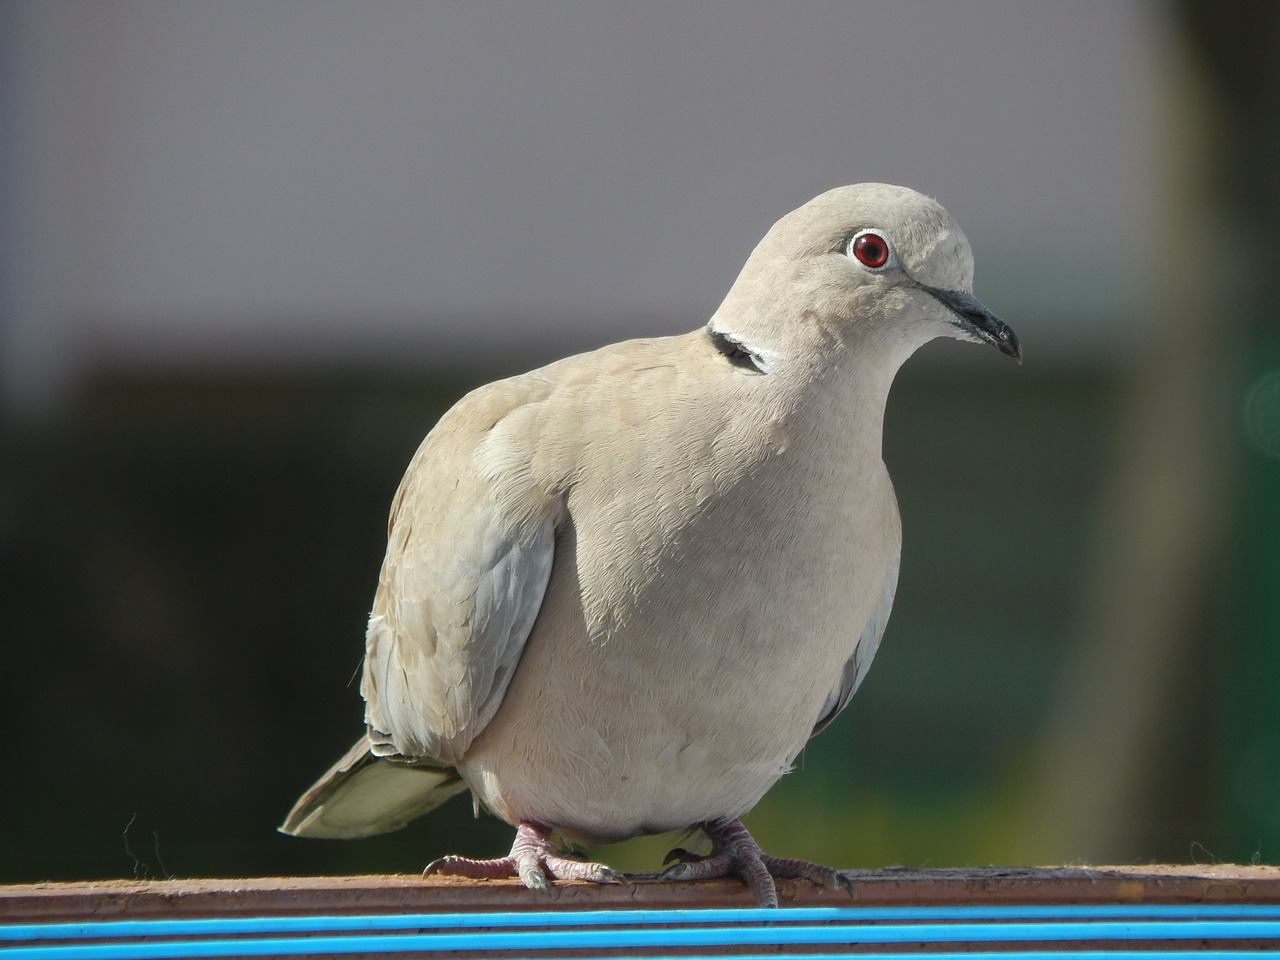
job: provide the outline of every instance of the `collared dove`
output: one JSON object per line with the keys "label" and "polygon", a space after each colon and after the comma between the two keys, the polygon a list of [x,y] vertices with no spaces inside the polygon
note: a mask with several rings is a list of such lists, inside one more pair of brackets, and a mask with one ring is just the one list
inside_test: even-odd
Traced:
{"label": "collared dove", "polygon": [[519,876],[529,887],[547,889],[553,879],[618,880],[613,869],[556,852],[559,838],[596,844],[697,827],[713,841],[710,857],[684,856],[664,874],[675,879],[740,875],[762,905],[777,905],[774,877],[804,877],[833,887],[843,881],[837,870],[764,855],[739,820],[790,767],[808,740],[842,711],[868,670],[889,616],[899,568],[901,521],[881,452],[883,413],[895,371],[917,348],[939,335],[984,343],[1020,360],[1015,333],[972,295],[972,254],[965,236],[939,203],[903,187],[863,183],[828,191],[779,220],[760,242],[709,324],[689,334],[619,343],[479,388],[462,398],[428,434],[410,464],[392,504],[386,553],[368,626],[363,678],[367,734],[294,806],[281,831],[299,836],[356,837],[395,830],[462,790],[518,831],[509,856],[486,862],[446,856],[426,872],[477,877]]}

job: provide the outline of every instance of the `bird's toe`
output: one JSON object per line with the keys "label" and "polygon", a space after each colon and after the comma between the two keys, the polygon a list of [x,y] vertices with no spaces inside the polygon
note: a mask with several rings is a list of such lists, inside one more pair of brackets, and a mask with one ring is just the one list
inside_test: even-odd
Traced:
{"label": "bird's toe", "polygon": [[852,897],[857,897],[852,879],[840,871],[830,867],[806,861],[787,858],[778,858],[763,853],[761,859],[771,875],[778,878],[794,878],[805,879],[831,890],[844,890]]}
{"label": "bird's toe", "polygon": [[518,863],[510,856],[496,859],[478,860],[455,855],[449,855],[431,862],[423,871],[423,876],[453,876],[474,879],[494,879],[511,877],[517,874]]}
{"label": "bird's toe", "polygon": [[779,905],[775,879],[803,878],[831,890],[844,889],[852,896],[856,894],[851,879],[836,869],[800,860],[766,855],[738,820],[725,823],[707,823],[702,827],[712,840],[714,850],[710,856],[700,857],[682,849],[673,850],[664,862],[677,861],[660,875],[665,880],[700,880],[736,876],[745,882],[761,907],[774,907]]}
{"label": "bird's toe", "polygon": [[586,860],[563,857],[555,855],[546,855],[541,862],[545,871],[557,880],[581,880],[599,883],[617,883],[623,880],[623,874],[603,864]]}

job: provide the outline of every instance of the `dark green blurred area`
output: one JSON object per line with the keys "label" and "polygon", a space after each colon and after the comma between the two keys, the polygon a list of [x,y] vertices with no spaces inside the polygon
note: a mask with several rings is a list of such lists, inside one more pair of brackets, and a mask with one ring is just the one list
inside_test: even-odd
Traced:
{"label": "dark green blurred area", "polygon": [[[3,481],[12,511],[4,518],[3,603],[10,653],[3,694],[22,772],[0,803],[0,881],[125,876],[413,871],[443,852],[497,853],[508,843],[509,829],[456,800],[401,834],[359,842],[303,841],[272,832],[294,799],[359,734],[362,710],[356,686],[364,618],[376,579],[391,494],[420,438],[450,402],[483,377],[368,374],[306,380],[205,379],[102,383],[51,428],[4,435]],[[923,359],[904,371],[891,402],[885,447],[904,515],[904,562],[897,607],[874,671],[847,714],[806,751],[801,768],[769,797],[750,822],[778,850],[848,864],[975,862],[1018,856],[1017,839],[983,816],[1008,802],[1002,793],[1043,721],[1067,639],[1114,402],[1112,377],[1094,370],[1020,368],[985,355],[953,368]],[[668,839],[608,854],[632,868],[654,867]],[[1149,855],[1171,856],[1197,832],[1183,834]]]}

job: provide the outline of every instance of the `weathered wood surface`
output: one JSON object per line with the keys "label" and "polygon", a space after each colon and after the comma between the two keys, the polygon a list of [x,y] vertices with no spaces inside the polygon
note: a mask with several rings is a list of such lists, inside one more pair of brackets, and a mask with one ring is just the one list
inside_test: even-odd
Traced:
{"label": "weathered wood surface", "polygon": [[[551,896],[528,890],[515,881],[475,881],[394,875],[375,876],[137,881],[121,880],[0,886],[0,919],[7,923],[111,919],[179,918],[250,913],[254,915],[471,912],[561,909],[683,909],[754,906],[744,887],[738,882],[672,883],[641,877],[610,886],[581,883],[559,884]],[[1223,865],[1201,866],[1150,865],[1138,867],[1066,867],[851,871],[858,898],[800,881],[784,881],[778,885],[783,906],[1019,904],[1280,903],[1280,867]]]}

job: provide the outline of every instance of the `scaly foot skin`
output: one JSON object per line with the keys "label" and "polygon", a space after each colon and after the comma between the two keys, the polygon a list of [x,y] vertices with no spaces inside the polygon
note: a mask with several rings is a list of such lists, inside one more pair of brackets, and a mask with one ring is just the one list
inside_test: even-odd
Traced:
{"label": "scaly foot skin", "polygon": [[548,891],[552,890],[552,880],[583,880],[601,883],[621,882],[623,875],[602,864],[561,856],[556,853],[550,839],[550,830],[533,823],[520,823],[510,854],[505,857],[487,860],[477,860],[452,855],[435,860],[424,869],[423,875],[459,876],[474,879],[494,879],[518,876],[525,886],[535,890]]}
{"label": "scaly foot skin", "polygon": [[670,880],[698,880],[719,878],[734,875],[743,879],[761,907],[778,907],[778,899],[774,878],[803,878],[833,890],[842,888],[854,895],[853,882],[834,869],[805,861],[774,857],[764,853],[739,820],[724,823],[708,823],[701,826],[713,843],[711,856],[700,857],[678,849],[669,854],[667,859],[681,861],[664,871],[662,878]]}

